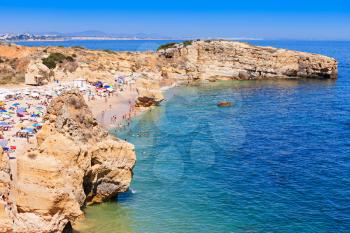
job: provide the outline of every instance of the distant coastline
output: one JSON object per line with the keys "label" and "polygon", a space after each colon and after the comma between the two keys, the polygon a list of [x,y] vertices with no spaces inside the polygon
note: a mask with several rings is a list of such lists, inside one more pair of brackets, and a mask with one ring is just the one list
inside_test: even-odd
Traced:
{"label": "distant coastline", "polygon": [[54,34],[38,35],[26,33],[24,34],[17,34],[8,33],[4,34],[0,34],[0,42],[10,43],[15,42],[45,42],[68,41],[78,41],[89,40],[110,41],[121,40],[119,41],[131,40],[135,40],[135,41],[139,40],[160,41],[165,40],[163,41],[170,40],[195,40],[199,39],[206,40],[263,40],[260,38],[256,38],[234,37],[212,38],[208,37],[206,38],[184,37],[173,37],[153,35],[101,35],[103,34],[97,35],[66,35]]}
{"label": "distant coastline", "polygon": [[107,37],[72,37],[70,38],[60,38],[54,39],[56,38],[46,39],[35,39],[15,40],[3,40],[3,42],[46,42],[65,41],[76,41],[83,40],[81,41],[92,40],[97,40],[101,41],[106,40],[106,41],[123,40],[158,40],[156,41],[165,40],[163,41],[170,40],[182,40],[184,39],[179,39],[159,38],[127,38]]}

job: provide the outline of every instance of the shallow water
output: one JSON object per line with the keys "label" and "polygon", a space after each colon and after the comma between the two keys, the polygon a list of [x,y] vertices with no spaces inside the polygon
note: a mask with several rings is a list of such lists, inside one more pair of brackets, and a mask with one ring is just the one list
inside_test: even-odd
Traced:
{"label": "shallow water", "polygon": [[[205,86],[185,87],[172,89],[167,94],[168,100],[159,108],[146,113],[133,121],[131,130],[112,132],[120,137],[124,138],[136,145],[138,159],[130,192],[119,196],[118,203],[114,202],[87,208],[86,213],[87,219],[77,227],[82,233],[133,232],[151,233],[176,232],[196,233],[201,232],[350,232],[350,226],[350,85],[350,42],[314,42],[262,41],[255,43],[325,54],[335,57],[340,61],[339,70],[339,81],[242,81],[211,83]],[[223,100],[232,101],[235,105],[231,108],[217,108],[216,103]]]}

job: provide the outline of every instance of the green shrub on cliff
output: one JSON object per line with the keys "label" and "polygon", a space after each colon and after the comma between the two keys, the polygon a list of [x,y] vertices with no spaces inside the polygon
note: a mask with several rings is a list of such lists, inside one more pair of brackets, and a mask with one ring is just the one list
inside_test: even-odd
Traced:
{"label": "green shrub on cliff", "polygon": [[173,43],[169,43],[159,46],[157,50],[157,51],[162,50],[164,50],[170,48],[174,48],[177,43],[175,43],[171,42]]}
{"label": "green shrub on cliff", "polygon": [[54,69],[58,63],[63,63],[65,60],[70,62],[74,62],[74,58],[70,56],[65,56],[64,54],[60,53],[52,53],[46,58],[42,59],[43,64],[47,66],[50,69]]}
{"label": "green shrub on cliff", "polygon": [[188,40],[183,42],[182,42],[184,46],[187,46],[192,45],[193,41],[192,40]]}
{"label": "green shrub on cliff", "polygon": [[175,42],[165,44],[160,46],[157,50],[157,51],[162,50],[164,50],[170,48],[176,48],[174,47],[178,44],[181,44],[185,46],[185,47],[188,46],[192,45],[193,41],[194,40],[186,40],[188,41],[184,41],[180,43],[173,43]]}

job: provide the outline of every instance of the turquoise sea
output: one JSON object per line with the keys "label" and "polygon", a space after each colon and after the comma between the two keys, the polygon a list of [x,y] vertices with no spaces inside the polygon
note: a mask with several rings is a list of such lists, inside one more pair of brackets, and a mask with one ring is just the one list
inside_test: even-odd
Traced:
{"label": "turquoise sea", "polygon": [[[141,233],[258,232],[350,232],[350,42],[320,41],[252,41],[251,43],[325,54],[336,58],[339,62],[339,77],[338,81],[302,80],[278,81],[238,81],[213,83],[202,85],[175,88],[167,92],[167,100],[158,108],[144,114],[133,121],[130,129],[122,131],[110,130],[114,134],[135,144],[138,158],[130,191],[118,197],[118,201],[86,208],[87,219],[78,227],[81,233],[133,233]],[[223,100],[235,102],[233,108],[217,108],[216,103]],[[126,50],[118,43],[106,49]],[[104,49],[102,45],[92,48]]]}

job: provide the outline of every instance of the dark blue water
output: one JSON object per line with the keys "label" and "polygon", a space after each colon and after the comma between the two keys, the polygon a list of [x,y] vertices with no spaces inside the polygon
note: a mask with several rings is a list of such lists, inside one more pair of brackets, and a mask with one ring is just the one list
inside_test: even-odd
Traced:
{"label": "dark blue water", "polygon": [[[339,60],[339,79],[335,81],[238,81],[217,83],[172,89],[167,94],[167,101],[160,107],[134,120],[130,130],[113,132],[136,145],[138,159],[131,191],[119,197],[119,203],[108,203],[98,206],[90,207],[86,210],[87,218],[78,228],[83,232],[147,232],[151,233],[172,232],[186,233],[209,232],[350,232],[350,63],[350,42],[303,42],[281,41],[260,41],[253,43],[324,54],[334,57]],[[217,108],[216,103],[223,100],[232,101],[235,105],[231,108]]]}
{"label": "dark blue water", "polygon": [[125,51],[153,51],[157,49],[160,45],[172,42],[181,42],[176,40],[69,40],[65,41],[29,41],[15,42],[19,45],[30,46],[61,46],[66,47],[81,46],[89,49],[96,50],[102,50]]}

